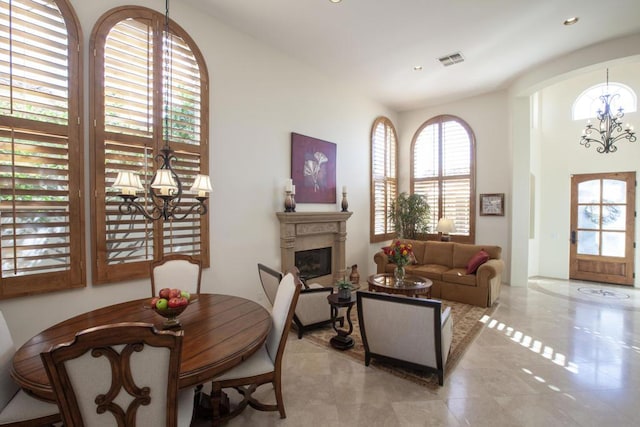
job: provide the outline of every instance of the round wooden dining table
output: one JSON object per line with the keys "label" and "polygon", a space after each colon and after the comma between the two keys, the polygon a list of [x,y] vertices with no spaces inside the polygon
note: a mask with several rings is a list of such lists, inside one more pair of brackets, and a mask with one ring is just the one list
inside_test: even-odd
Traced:
{"label": "round wooden dining table", "polygon": [[[178,318],[184,333],[179,381],[179,388],[192,387],[207,382],[246,359],[263,345],[271,328],[272,323],[270,313],[260,304],[244,298],[226,295],[212,294],[199,294],[197,300],[192,302]],[[155,324],[161,330],[165,319],[152,310],[144,307],[151,298],[145,298],[104,307],[81,314],[50,327],[33,337],[18,349],[14,356],[11,372],[12,377],[26,392],[40,398],[51,401],[55,400],[40,354],[59,344],[70,342],[74,339],[76,333],[91,327],[122,322],[142,322]]]}

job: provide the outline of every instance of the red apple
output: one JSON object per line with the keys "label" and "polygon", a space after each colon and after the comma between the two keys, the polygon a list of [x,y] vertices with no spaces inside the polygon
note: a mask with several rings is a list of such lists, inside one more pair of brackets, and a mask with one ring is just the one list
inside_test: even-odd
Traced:
{"label": "red apple", "polygon": [[150,301],[150,306],[152,307],[156,307],[156,304],[159,299],[161,298],[158,297],[153,297]]}
{"label": "red apple", "polygon": [[169,298],[169,294],[171,290],[170,288],[164,288],[160,290],[158,295],[159,295],[160,298],[168,299]]}
{"label": "red apple", "polygon": [[173,308],[180,307],[181,305],[180,297],[173,297],[168,300],[168,306],[169,308]]}
{"label": "red apple", "polygon": [[173,288],[174,289],[170,289],[169,294],[169,298],[177,298],[181,296],[181,292],[179,289]]}
{"label": "red apple", "polygon": [[180,306],[185,306],[189,304],[189,300],[186,297],[182,296],[178,298]]}

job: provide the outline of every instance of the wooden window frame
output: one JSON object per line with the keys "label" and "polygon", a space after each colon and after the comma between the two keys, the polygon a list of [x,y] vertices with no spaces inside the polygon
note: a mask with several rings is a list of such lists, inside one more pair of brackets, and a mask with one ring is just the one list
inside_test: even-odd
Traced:
{"label": "wooden window frame", "polygon": [[[376,234],[375,214],[378,201],[375,196],[375,184],[381,180],[375,176],[374,171],[375,136],[376,128],[382,124],[385,128],[385,135],[391,132],[392,136],[391,140],[385,136],[385,163],[389,156],[388,151],[392,149],[395,153],[391,154],[395,160],[394,168],[395,172],[395,176],[386,176],[386,170],[382,181],[385,188],[384,213],[385,223],[389,224],[388,218],[389,206],[386,204],[390,197],[387,193],[389,183],[395,183],[395,190],[396,194],[391,196],[395,199],[398,193],[398,141],[396,129],[391,120],[382,116],[375,119],[372,125],[370,139],[371,143],[370,168],[371,173],[370,190],[370,242],[373,243],[386,241],[392,239],[397,235],[394,229],[387,229],[385,233],[381,234]],[[385,166],[385,170],[389,169]]]}
{"label": "wooden window frame", "polygon": [[[124,6],[115,8],[107,12],[97,21],[92,34],[90,50],[93,54],[90,58],[91,104],[90,118],[94,128],[91,134],[92,153],[91,157],[91,182],[92,196],[91,203],[93,266],[93,280],[95,284],[101,284],[149,277],[149,265],[153,262],[162,259],[164,255],[177,252],[165,251],[166,235],[162,230],[166,223],[162,220],[154,221],[151,225],[153,237],[153,256],[142,261],[113,264],[107,262],[107,249],[106,200],[107,196],[104,146],[107,136],[116,139],[137,138],[106,132],[104,81],[105,64],[104,55],[107,36],[113,27],[127,19],[144,20],[151,22],[153,29],[153,64],[162,64],[162,35],[164,28],[165,15],[148,8],[132,6]],[[170,32],[178,36],[185,42],[198,65],[200,84],[200,122],[199,161],[200,173],[209,175],[209,91],[208,72],[204,58],[196,43],[182,27],[170,20]],[[163,66],[154,66],[153,71],[153,118],[152,137],[148,145],[155,154],[164,146],[163,123],[163,102],[161,98],[163,91]],[[199,259],[204,267],[210,267],[209,214],[202,216],[195,222],[199,224],[199,254],[190,254]],[[170,144],[180,160],[181,149],[186,149],[188,145],[172,140]],[[142,220],[141,215],[137,214],[136,218]],[[155,160],[153,167],[157,167]]]}
{"label": "wooden window frame", "polygon": [[[84,233],[85,223],[83,192],[84,194],[84,138],[82,114],[83,109],[82,34],[78,18],[73,8],[68,0],[50,0],[58,9],[66,27],[67,45],[67,86],[66,109],[67,117],[66,124],[61,124],[21,117],[10,112],[4,116],[1,111],[2,127],[7,134],[40,135],[30,141],[36,142],[33,147],[38,147],[37,140],[57,139],[66,140],[67,159],[64,165],[67,169],[68,189],[64,194],[68,199],[66,207],[68,214],[68,221],[61,225],[68,229],[68,264],[64,270],[0,277],[0,299],[12,298],[68,289],[86,287],[86,262]],[[43,153],[52,150],[44,145],[40,145]],[[13,183],[9,190],[13,195],[16,189]],[[30,37],[36,37],[34,31]],[[57,108],[51,104],[52,109]]]}
{"label": "wooden window frame", "polygon": [[[439,188],[437,212],[440,213],[444,212],[443,199],[443,186],[448,181],[467,177],[470,179],[469,222],[469,235],[450,234],[451,241],[466,243],[475,243],[476,201],[476,141],[474,133],[470,126],[462,118],[452,115],[440,115],[432,118],[423,123],[414,134],[411,145],[410,158],[410,186],[412,195],[415,191],[416,182],[436,182]],[[438,136],[439,154],[440,155],[438,176],[433,178],[415,178],[415,173],[414,169],[415,161],[415,145],[422,131],[427,127],[434,124],[441,124],[450,121],[455,121],[465,129],[470,139],[470,164],[469,175],[443,176],[443,160],[442,139],[441,134]],[[421,239],[428,240],[439,240],[439,234],[433,230],[433,231],[421,237]],[[430,215],[434,215],[433,208]]]}

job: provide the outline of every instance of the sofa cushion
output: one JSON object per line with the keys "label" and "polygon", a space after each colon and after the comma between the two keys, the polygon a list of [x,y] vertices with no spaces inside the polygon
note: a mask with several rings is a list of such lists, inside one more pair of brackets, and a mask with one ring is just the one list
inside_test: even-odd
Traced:
{"label": "sofa cushion", "polygon": [[475,273],[479,266],[486,262],[489,258],[489,254],[482,249],[471,257],[466,265],[466,274],[471,274]]}
{"label": "sofa cushion", "polygon": [[442,281],[442,275],[444,272],[449,270],[449,267],[444,266],[435,264],[427,264],[425,265],[418,265],[408,270],[409,274],[425,277],[431,280],[435,280]]}
{"label": "sofa cushion", "polygon": [[466,268],[455,268],[445,271],[442,275],[442,280],[446,282],[452,283],[469,286],[477,286],[476,278],[476,274],[466,274]]}
{"label": "sofa cushion", "polygon": [[421,262],[423,264],[436,264],[445,266],[451,268],[453,265],[453,253],[454,245],[452,242],[426,241],[424,244],[424,256]]}

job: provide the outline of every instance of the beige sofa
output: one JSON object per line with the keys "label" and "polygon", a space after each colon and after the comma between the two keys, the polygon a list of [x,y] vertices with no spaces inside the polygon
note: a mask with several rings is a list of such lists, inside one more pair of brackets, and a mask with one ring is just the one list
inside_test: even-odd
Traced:
{"label": "beige sofa", "polygon": [[[493,245],[476,245],[451,242],[405,240],[403,242],[412,244],[415,261],[406,266],[407,273],[425,277],[433,281],[432,292],[432,298],[440,298],[485,307],[491,306],[498,299],[501,285],[501,275],[504,268],[504,262],[501,258],[501,247]],[[374,260],[377,266],[377,273],[393,273],[396,265],[389,262],[384,252],[380,251],[374,255]],[[489,259],[478,267],[475,273],[467,274],[466,268],[470,259],[482,249],[488,253]]]}

